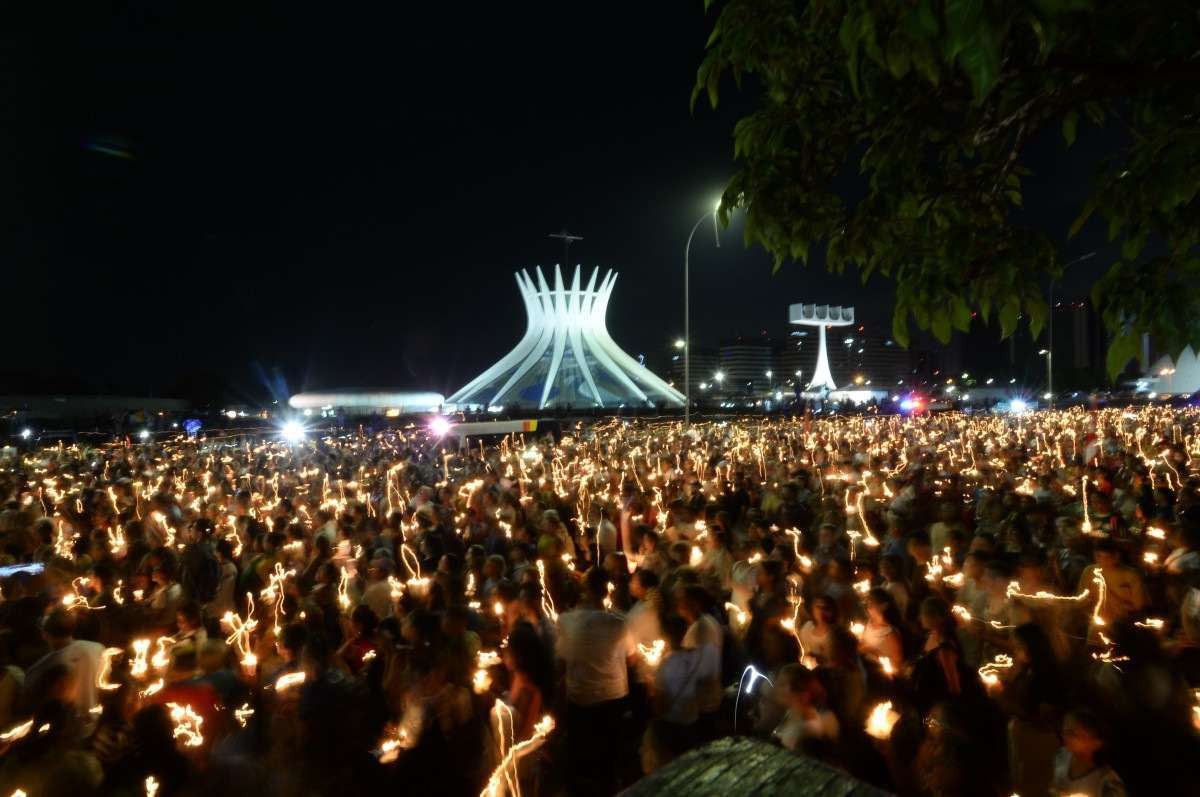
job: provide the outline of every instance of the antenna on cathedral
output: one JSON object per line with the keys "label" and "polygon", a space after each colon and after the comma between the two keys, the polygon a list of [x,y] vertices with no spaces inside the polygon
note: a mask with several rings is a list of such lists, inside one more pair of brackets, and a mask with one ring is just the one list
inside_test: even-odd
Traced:
{"label": "antenna on cathedral", "polygon": [[584,240],[581,236],[574,235],[569,233],[565,226],[559,233],[549,235],[549,237],[563,240],[564,254],[562,265],[564,269],[569,268],[569,248],[572,242]]}

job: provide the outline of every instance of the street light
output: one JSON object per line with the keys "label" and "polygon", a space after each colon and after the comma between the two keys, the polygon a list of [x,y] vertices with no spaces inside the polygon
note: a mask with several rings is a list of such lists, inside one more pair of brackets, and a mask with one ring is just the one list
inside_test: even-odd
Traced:
{"label": "street light", "polygon": [[1043,349],[1038,352],[1041,356],[1046,356],[1047,372],[1047,390],[1044,397],[1049,403],[1049,408],[1053,408],[1052,370],[1052,358],[1053,354],[1051,349]]}
{"label": "street light", "polygon": [[677,349],[684,349],[686,344],[684,340],[681,338],[674,341],[674,347]]}
{"label": "street light", "polygon": [[716,244],[719,249],[719,228],[717,220],[717,214],[721,203],[719,197],[714,204],[711,212],[704,215],[695,223],[687,239],[684,255],[684,284],[685,302],[684,335],[682,340],[684,353],[685,409],[685,428],[690,426],[690,389],[691,385],[690,376],[690,279],[689,258],[691,242],[698,228],[711,216]]}

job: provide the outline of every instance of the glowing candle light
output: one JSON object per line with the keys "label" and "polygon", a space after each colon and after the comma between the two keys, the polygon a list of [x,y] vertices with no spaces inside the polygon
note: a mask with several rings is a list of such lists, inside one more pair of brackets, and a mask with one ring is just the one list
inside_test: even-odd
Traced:
{"label": "glowing candle light", "polygon": [[199,747],[205,742],[201,732],[201,727],[203,723],[203,718],[195,712],[190,705],[182,705],[175,703],[168,703],[167,706],[170,712],[170,716],[175,725],[172,735],[177,739],[182,739],[185,747]]}
{"label": "glowing candle light", "polygon": [[136,678],[143,678],[148,672],[149,667],[147,659],[147,654],[152,641],[148,639],[137,639],[132,642],[132,649],[134,653],[134,657],[130,665],[130,674]]}
{"label": "glowing candle light", "polygon": [[[512,710],[499,699],[497,703],[493,710],[500,728],[499,741],[501,757],[499,763],[490,776],[480,797],[503,797],[510,793],[515,797],[520,796],[518,764],[521,759],[541,746],[555,727],[553,719],[548,714],[536,723],[531,738],[513,744],[512,721]],[[504,717],[507,717],[509,731],[507,737],[503,733]]]}
{"label": "glowing candle light", "polygon": [[351,601],[349,594],[349,573],[346,567],[342,566],[337,591],[337,598],[339,606],[343,612],[347,611],[350,607]]}
{"label": "glowing candle light", "polygon": [[646,664],[652,668],[656,668],[660,663],[665,650],[665,641],[661,639],[656,639],[649,645],[638,643],[637,648]]}
{"label": "glowing candle light", "polygon": [[6,731],[0,733],[0,743],[4,743],[13,742],[25,737],[32,731],[33,725],[33,720],[29,719],[12,727]]}
{"label": "glowing candle light", "polygon": [[476,694],[486,694],[491,688],[492,684],[492,680],[489,673],[484,669],[479,669],[475,671],[473,678],[473,689]]}
{"label": "glowing candle light", "polygon": [[734,603],[726,602],[725,607],[729,615],[732,624],[739,628],[744,627],[748,622],[748,614]]}
{"label": "glowing candle light", "polygon": [[[536,563],[540,584],[542,588],[542,607],[543,611],[552,622],[557,622],[558,617],[553,600],[546,582],[545,565],[544,561],[539,559]],[[497,612],[498,616],[503,612]]]}
{"label": "glowing candle light", "polygon": [[979,668],[978,672],[985,685],[990,686],[994,686],[999,683],[999,677],[998,673],[1002,670],[1008,669],[1013,666],[1013,661],[1011,657],[1005,654],[998,654],[992,662],[986,664]]}
{"label": "glowing candle light", "polygon": [[293,687],[304,683],[306,679],[306,674],[301,671],[299,672],[290,673],[280,676],[275,682],[274,687],[276,692],[283,692]]}
{"label": "glowing candle light", "polygon": [[139,697],[143,699],[150,697],[161,691],[164,687],[164,680],[161,678],[152,683],[138,693]]}
{"label": "glowing candle light", "polygon": [[120,685],[109,681],[112,669],[112,661],[114,657],[123,653],[123,650],[119,648],[106,648],[102,653],[100,665],[97,674],[96,684],[99,689],[106,691],[112,691],[118,689]]}
{"label": "glowing candle light", "polygon": [[1086,476],[1081,478],[1081,485],[1082,505],[1084,517],[1081,527],[1081,531],[1086,534],[1092,531],[1092,525],[1090,521],[1087,486],[1088,484],[1088,479]]}
{"label": "glowing candle light", "polygon": [[154,655],[150,660],[150,665],[158,672],[164,672],[170,663],[169,649],[174,643],[174,638],[166,636],[161,636],[156,641],[156,651]]}
{"label": "glowing candle light", "polygon": [[234,715],[235,719],[243,729],[247,726],[249,718],[255,714],[255,710],[251,708],[249,703],[244,703],[241,707],[234,710]]}
{"label": "glowing candle light", "polygon": [[892,707],[892,701],[886,701],[875,706],[871,711],[867,721],[865,730],[872,737],[882,741],[890,738],[892,731],[900,716]]}

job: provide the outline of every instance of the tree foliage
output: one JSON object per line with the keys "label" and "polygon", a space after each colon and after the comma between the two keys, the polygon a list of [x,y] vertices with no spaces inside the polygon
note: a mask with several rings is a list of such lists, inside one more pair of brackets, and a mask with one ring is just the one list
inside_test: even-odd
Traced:
{"label": "tree foliage", "polygon": [[[998,322],[1002,336],[1012,335],[1023,317],[1036,338],[1048,318],[1040,282],[1062,274],[1062,246],[1093,216],[1103,217],[1121,256],[1094,288],[1094,300],[1113,338],[1107,365],[1114,376],[1137,354],[1138,333],[1150,332],[1161,346],[1177,351],[1190,343],[1200,348],[1200,257],[1197,252],[1200,175],[1200,21],[1194,1],[1165,0],[725,0],[720,6],[693,93],[716,106],[726,76],[740,86],[749,75],[760,98],[736,126],[733,143],[737,169],[723,193],[722,214],[745,209],[747,241],[760,243],[775,256],[776,269],[788,258],[804,263],[816,247],[824,247],[826,268],[838,274],[853,264],[864,281],[878,275],[895,282],[894,338],[907,346],[912,323],[944,342],[969,327],[973,313]],[[1030,141],[1047,129],[1058,131],[1069,148],[1082,124],[1115,128],[1120,142],[1096,167],[1092,191],[1072,227],[1056,237],[1014,218],[1024,201],[1029,170],[1021,157]]]}

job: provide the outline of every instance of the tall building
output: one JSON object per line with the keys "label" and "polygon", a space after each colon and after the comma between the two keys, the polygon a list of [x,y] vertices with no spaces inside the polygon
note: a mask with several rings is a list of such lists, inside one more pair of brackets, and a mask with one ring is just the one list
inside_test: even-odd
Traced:
{"label": "tall building", "polygon": [[907,382],[911,381],[913,367],[913,352],[898,345],[889,335],[861,323],[853,327],[848,327],[831,336],[828,345],[831,371],[838,384],[847,388],[869,385],[878,389],[889,389],[902,381]]}
{"label": "tall building", "polygon": [[1088,301],[1074,301],[1056,302],[1051,316],[1054,324],[1054,360],[1056,389],[1088,389],[1103,383],[1105,378],[1104,365],[1106,350],[1102,320]]}
{"label": "tall building", "polygon": [[775,346],[776,385],[782,383],[794,388],[797,382],[802,389],[807,383],[806,379],[811,379],[814,372],[817,350],[817,339],[815,334],[810,334],[810,330],[801,329],[790,333],[788,337]]}
{"label": "tall building", "polygon": [[[693,400],[701,394],[701,384],[707,384],[713,381],[713,376],[720,366],[716,350],[693,346],[689,368]],[[684,351],[673,346],[665,354],[665,358],[669,365],[665,370],[672,385],[684,393],[685,364]]]}
{"label": "tall building", "polygon": [[723,375],[721,387],[723,393],[727,395],[751,395],[765,392],[775,383],[776,377],[774,370],[774,353],[770,340],[764,337],[758,340],[741,338],[722,344],[719,349],[719,369]]}

